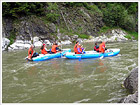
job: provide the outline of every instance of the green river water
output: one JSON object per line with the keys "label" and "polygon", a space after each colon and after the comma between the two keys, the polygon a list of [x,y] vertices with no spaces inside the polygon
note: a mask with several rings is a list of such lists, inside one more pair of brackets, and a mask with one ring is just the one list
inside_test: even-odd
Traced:
{"label": "green river water", "polygon": [[[27,62],[25,59],[28,50],[20,50],[8,52],[3,52],[2,55],[2,102],[5,103],[116,103],[124,96],[128,95],[128,91],[124,88],[121,87],[121,85],[126,77],[127,77],[132,69],[138,66],[138,42],[120,42],[116,43],[106,43],[107,48],[120,48],[120,54],[114,57],[110,57],[102,59],[82,59],[81,61],[77,60],[72,60],[64,58],[60,58],[52,59],[47,61],[39,62]],[[95,43],[83,43],[87,50],[92,50]],[[62,48],[71,48],[73,52],[73,45],[68,45]],[[39,48],[34,49],[38,52]]]}

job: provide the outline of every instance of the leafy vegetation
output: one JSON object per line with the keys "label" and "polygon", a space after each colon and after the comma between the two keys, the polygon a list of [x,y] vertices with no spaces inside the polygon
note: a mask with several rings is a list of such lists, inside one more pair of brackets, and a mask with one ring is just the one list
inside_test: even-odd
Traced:
{"label": "leafy vegetation", "polygon": [[[39,17],[43,20],[45,24],[50,23],[54,23],[58,25],[59,21],[63,21],[62,19],[60,20],[61,15],[60,10],[63,8],[59,8],[64,6],[63,10],[64,9],[71,8],[84,8],[91,13],[95,15],[97,15],[94,13],[101,14],[102,17],[103,15],[103,21],[105,24],[105,26],[101,28],[100,33],[104,32],[110,29],[112,29],[116,27],[121,28],[125,30],[130,34],[133,34],[125,37],[131,38],[129,37],[134,35],[135,39],[138,39],[137,27],[138,27],[138,2],[97,2],[93,3],[87,2],[64,2],[66,3],[50,2],[3,2],[2,5],[2,16],[5,17],[9,17],[15,19],[15,20],[18,19],[23,16],[30,16],[34,15]],[[71,29],[69,30],[65,29],[61,29],[60,31],[71,35],[76,34]],[[81,38],[88,38],[88,36],[84,34],[81,34],[77,33]],[[13,37],[14,35],[11,36],[11,42],[14,38]],[[81,30],[79,27],[79,31]]]}
{"label": "leafy vegetation", "polygon": [[129,34],[125,36],[126,38],[130,39],[135,38],[133,39],[138,40],[138,32],[127,31],[125,31]]}
{"label": "leafy vegetation", "polygon": [[16,38],[15,32],[12,31],[10,34],[9,41],[10,39],[10,44],[9,45],[13,44]]}

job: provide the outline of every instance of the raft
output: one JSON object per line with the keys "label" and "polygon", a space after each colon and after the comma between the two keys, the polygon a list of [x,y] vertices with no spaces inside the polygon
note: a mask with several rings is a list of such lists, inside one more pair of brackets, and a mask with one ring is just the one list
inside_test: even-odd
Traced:
{"label": "raft", "polygon": [[83,54],[76,54],[72,52],[67,52],[65,56],[66,58],[71,59],[82,59],[95,58],[101,58],[99,57],[103,58],[106,57],[110,57],[118,55],[120,51],[120,49],[109,49],[104,52],[106,53],[99,53],[95,51],[85,51],[85,53]]}
{"label": "raft", "polygon": [[59,58],[65,55],[67,51],[68,52],[71,52],[71,49],[63,49],[62,52],[60,52],[53,54],[44,54],[46,55],[42,54],[38,54],[40,55],[31,59],[33,60],[29,60],[27,56],[26,59],[29,61],[43,61],[55,58]]}

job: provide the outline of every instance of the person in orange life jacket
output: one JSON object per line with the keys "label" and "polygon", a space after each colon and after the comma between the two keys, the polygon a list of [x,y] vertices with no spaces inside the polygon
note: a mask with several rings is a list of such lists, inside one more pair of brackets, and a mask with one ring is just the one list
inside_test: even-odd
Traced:
{"label": "person in orange life jacket", "polygon": [[95,43],[94,50],[95,51],[99,52],[99,44],[98,46],[96,41]]}
{"label": "person in orange life jacket", "polygon": [[76,55],[78,52],[77,48],[79,44],[79,41],[76,41],[76,43],[74,47],[74,51]]}
{"label": "person in orange life jacket", "polygon": [[81,47],[83,46],[79,44],[77,47],[77,52],[78,50],[77,54],[84,54],[85,52],[84,53],[84,48]]}
{"label": "person in orange life jacket", "polygon": [[48,53],[47,50],[46,45],[44,43],[41,47],[41,54],[47,54]]}
{"label": "person in orange life jacket", "polygon": [[32,44],[28,51],[28,59],[30,60],[34,57],[39,56],[39,54],[35,52],[34,52],[33,48],[34,50],[34,46]]}
{"label": "person in orange life jacket", "polygon": [[55,41],[52,46],[51,53],[55,53],[59,51],[60,51],[62,50],[58,48],[59,46]]}
{"label": "person in orange life jacket", "polygon": [[105,50],[107,50],[107,48],[105,48],[105,44],[106,42],[105,41],[101,43],[99,47],[99,52],[101,53],[105,53]]}

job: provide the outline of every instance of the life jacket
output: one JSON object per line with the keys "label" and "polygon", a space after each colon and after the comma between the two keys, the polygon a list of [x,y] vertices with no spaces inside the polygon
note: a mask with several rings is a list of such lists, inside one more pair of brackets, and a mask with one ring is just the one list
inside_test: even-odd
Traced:
{"label": "life jacket", "polygon": [[104,53],[105,51],[105,43],[104,42],[100,44],[99,48],[99,52]]}
{"label": "life jacket", "polygon": [[47,54],[48,53],[45,49],[44,47],[42,51],[41,49],[41,54]]}
{"label": "life jacket", "polygon": [[[81,54],[82,53],[82,47],[80,46],[79,45],[77,46],[77,51],[76,54]],[[78,47],[80,49],[80,52],[78,52]],[[81,52],[81,53],[80,52]]]}
{"label": "life jacket", "polygon": [[29,48],[28,53],[28,58],[30,58],[30,60],[33,54],[33,49]]}
{"label": "life jacket", "polygon": [[58,45],[53,45],[51,51],[51,52],[56,53],[57,51],[56,52],[56,47],[58,47]]}
{"label": "life jacket", "polygon": [[74,52],[77,53],[78,52],[77,48],[78,44],[75,44],[74,48]]}
{"label": "life jacket", "polygon": [[95,45],[94,48],[94,50],[97,51],[99,51],[99,47],[98,49]]}

